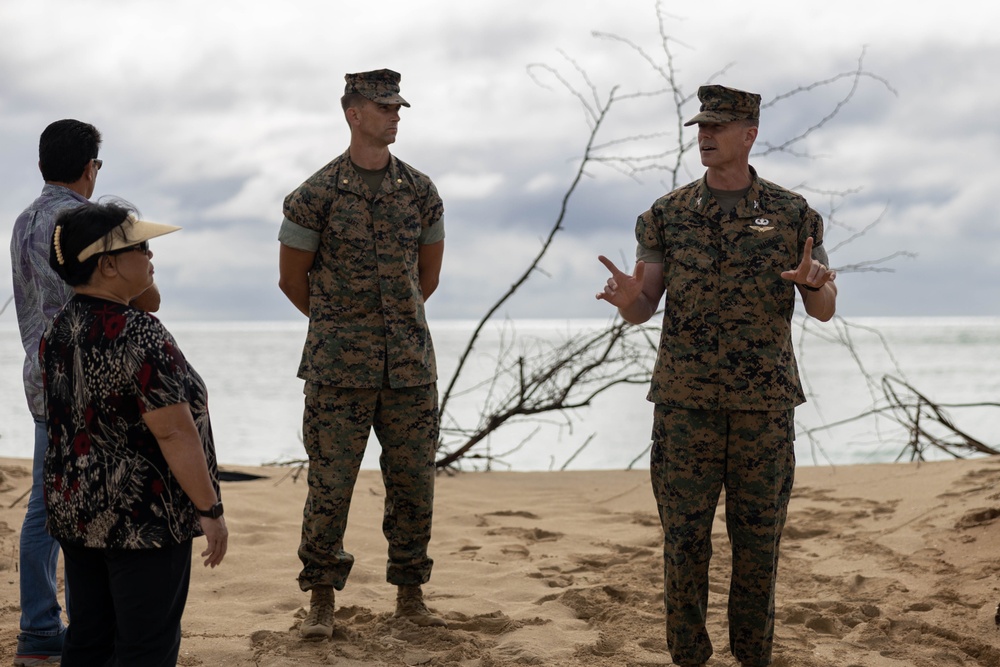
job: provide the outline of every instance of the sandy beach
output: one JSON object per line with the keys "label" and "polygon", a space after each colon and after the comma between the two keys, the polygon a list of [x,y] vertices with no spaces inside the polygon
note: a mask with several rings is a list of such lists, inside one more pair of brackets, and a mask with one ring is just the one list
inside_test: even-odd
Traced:
{"label": "sandy beach", "polygon": [[[393,667],[412,666],[512,667],[517,665],[639,667],[670,664],[663,631],[661,535],[646,471],[475,473],[439,477],[432,554],[436,562],[432,580],[425,588],[429,606],[448,620],[449,628],[421,629],[391,617],[395,589],[384,582],[385,542],[380,532],[383,490],[378,472],[362,471],[352,509],[346,547],[358,559],[346,589],[337,595],[336,631],[331,641],[303,642],[296,634],[309,597],[298,590],[296,555],[305,482],[284,468],[225,468],[263,476],[259,479],[224,483],[223,494],[231,537],[226,562],[212,571],[196,565],[184,621],[180,665]],[[778,589],[775,665],[782,667],[1000,667],[1000,631],[996,621],[1000,590],[1000,458],[938,463],[799,468],[783,544]],[[11,664],[18,624],[17,542],[30,480],[30,461],[0,458],[0,664]],[[721,508],[716,521],[709,628],[716,651],[709,666],[732,667],[725,616],[730,555]]]}

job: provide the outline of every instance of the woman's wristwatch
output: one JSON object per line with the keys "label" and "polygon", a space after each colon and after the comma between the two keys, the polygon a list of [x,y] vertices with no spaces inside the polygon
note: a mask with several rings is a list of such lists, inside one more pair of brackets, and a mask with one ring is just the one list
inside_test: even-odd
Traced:
{"label": "woman's wristwatch", "polygon": [[200,516],[213,519],[217,519],[223,516],[224,511],[222,502],[218,501],[207,510],[203,510],[196,508],[197,511]]}

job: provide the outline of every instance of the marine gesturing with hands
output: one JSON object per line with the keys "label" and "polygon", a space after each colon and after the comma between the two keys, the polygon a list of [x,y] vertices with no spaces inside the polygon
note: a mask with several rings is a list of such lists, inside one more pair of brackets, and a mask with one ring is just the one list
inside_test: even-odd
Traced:
{"label": "marine gesturing with hands", "polygon": [[649,473],[664,534],[664,596],[666,644],[675,665],[704,665],[714,652],[707,626],[712,530],[722,489],[733,564],[729,594],[729,650],[742,667],[772,665],[778,549],[794,478],[794,408],[805,401],[792,344],[792,322],[797,290],[808,315],[824,322],[835,316],[837,288],[823,243],[823,220],[801,195],[758,177],[748,158],[759,131],[760,94],[708,84],[699,88],[700,112],[684,125],[698,125],[698,144],[705,176],[662,196],[635,220],[636,266],[629,275],[604,256],[598,258],[611,274],[596,298],[614,305],[624,320],[637,325],[651,320],[666,293],[659,345],[647,399],[653,403]]}
{"label": "marine gesturing with hands", "polygon": [[612,274],[606,283],[604,290],[596,295],[597,300],[604,300],[617,307],[622,318],[634,324],[640,324],[648,320],[656,311],[665,289],[662,279],[662,263],[654,263],[638,260],[631,276],[622,271],[606,257],[600,255],[598,258]]}
{"label": "marine gesturing with hands", "polygon": [[[617,307],[626,310],[621,314],[628,320],[627,312],[640,296],[645,295],[651,308],[650,315],[654,312],[662,292],[662,283],[657,272],[650,275],[654,278],[647,287],[645,280],[646,261],[638,261],[631,275],[622,271],[607,257],[599,254],[598,259],[611,273],[602,292],[596,294],[597,300],[604,300]],[[781,277],[805,288],[803,296],[807,312],[814,316],[809,307],[809,298],[805,295],[811,292],[818,292],[825,285],[834,281],[836,277],[836,271],[829,268],[825,262],[813,255],[814,237],[808,237],[803,248],[802,258],[795,269],[781,272]],[[825,252],[821,250],[818,254],[825,256]]]}

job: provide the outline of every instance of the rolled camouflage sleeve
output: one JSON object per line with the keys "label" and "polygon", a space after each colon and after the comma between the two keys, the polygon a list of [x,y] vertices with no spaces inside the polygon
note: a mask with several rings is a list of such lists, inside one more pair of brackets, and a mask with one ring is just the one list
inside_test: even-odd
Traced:
{"label": "rolled camouflage sleeve", "polygon": [[308,184],[304,184],[284,198],[283,213],[285,218],[299,226],[309,229],[319,230],[319,222],[324,219],[323,213],[324,207],[324,197]]}
{"label": "rolled camouflage sleeve", "polygon": [[445,234],[443,220],[438,220],[438,221],[423,229],[422,230],[418,239],[418,243],[421,245],[430,245],[444,240]]}
{"label": "rolled camouflage sleeve", "polygon": [[427,245],[439,242],[445,238],[444,227],[444,209],[443,202],[435,186],[428,180],[427,193],[421,205],[421,216],[422,220],[421,231],[418,241],[420,245]]}
{"label": "rolled camouflage sleeve", "polygon": [[323,229],[328,220],[333,201],[338,191],[338,187],[335,180],[335,170],[329,170],[329,164],[303,183],[295,190],[285,197],[283,204],[283,214],[286,219],[301,227],[319,232]]}
{"label": "rolled camouflage sleeve", "polygon": [[283,220],[279,232],[278,239],[280,243],[288,247],[309,252],[316,252],[319,248],[321,237],[320,232],[303,227],[293,222],[286,217]]}
{"label": "rolled camouflage sleeve", "polygon": [[662,262],[664,250],[656,222],[656,215],[655,206],[637,217],[635,232],[637,243],[636,259],[651,262]]}
{"label": "rolled camouflage sleeve", "polygon": [[829,259],[827,251],[823,244],[824,238],[824,225],[823,220],[820,214],[810,207],[806,211],[804,228],[806,229],[808,236],[812,236],[813,240],[812,258],[829,267]]}

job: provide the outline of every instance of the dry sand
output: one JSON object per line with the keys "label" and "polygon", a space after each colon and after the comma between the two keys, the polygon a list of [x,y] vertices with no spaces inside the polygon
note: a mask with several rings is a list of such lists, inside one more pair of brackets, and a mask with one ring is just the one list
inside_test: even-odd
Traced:
{"label": "dry sand", "polygon": [[[448,629],[421,629],[391,617],[394,589],[384,582],[385,543],[380,531],[383,488],[377,472],[362,471],[352,510],[346,546],[358,558],[347,588],[337,596],[336,631],[331,641],[303,642],[295,631],[309,599],[296,587],[298,534],[306,484],[279,468],[228,468],[263,475],[267,478],[223,484],[231,542],[225,562],[213,571],[196,566],[184,621],[180,665],[393,667],[405,665],[484,667],[543,665],[548,667],[669,665],[663,632],[661,536],[646,472],[474,473],[439,477],[432,553],[437,565],[425,590],[429,606],[449,621]],[[775,666],[860,667],[1000,666],[1000,632],[996,623],[1000,566],[1000,458],[940,463],[799,468],[783,545],[778,590]],[[30,461],[0,458],[0,664],[11,664],[18,624],[17,547]],[[721,508],[716,522],[709,629],[717,652],[708,665],[733,667],[736,663],[728,651],[725,609],[730,555]]]}

